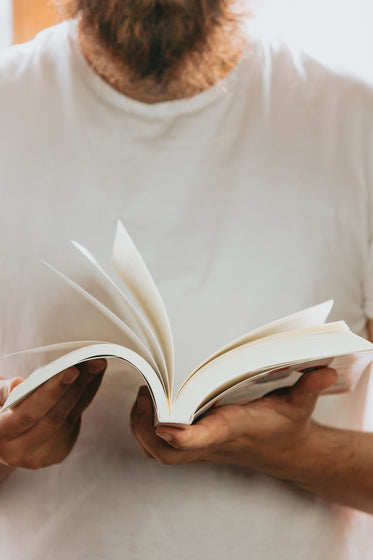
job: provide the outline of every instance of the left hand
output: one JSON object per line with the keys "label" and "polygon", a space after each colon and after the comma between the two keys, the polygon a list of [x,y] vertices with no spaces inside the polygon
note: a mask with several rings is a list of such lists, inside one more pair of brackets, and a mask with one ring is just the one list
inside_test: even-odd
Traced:
{"label": "left hand", "polygon": [[213,408],[201,419],[191,426],[174,427],[163,425],[153,428],[154,414],[151,398],[146,387],[141,387],[131,413],[131,424],[133,432],[145,455],[167,465],[201,462],[243,465],[283,479],[291,479],[291,468],[303,454],[310,451],[308,444],[315,424],[312,420],[312,413],[321,391],[336,382],[337,373],[331,368],[323,368],[303,375],[293,387],[284,391],[275,392],[261,399],[245,405],[230,405]]}
{"label": "left hand", "polygon": [[[67,457],[74,445],[79,433],[82,414],[93,399],[100,385],[106,365],[106,361],[102,359],[95,359],[70,368],[58,374],[39,387],[18,405],[12,409],[6,411],[0,415],[0,481],[16,467],[36,469],[59,463]],[[22,378],[16,377],[10,380],[0,379],[0,406],[4,403],[12,389],[21,382]]]}

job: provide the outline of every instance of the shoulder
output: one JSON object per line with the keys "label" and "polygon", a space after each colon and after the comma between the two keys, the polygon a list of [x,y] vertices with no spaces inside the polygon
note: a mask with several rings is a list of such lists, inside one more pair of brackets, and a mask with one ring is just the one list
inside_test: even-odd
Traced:
{"label": "shoulder", "polygon": [[45,80],[52,80],[57,71],[62,69],[68,48],[69,38],[72,22],[64,22],[44,30],[31,41],[20,45],[15,45],[5,49],[0,52],[0,93],[3,102],[5,93],[14,92],[15,95],[22,92],[30,94],[33,89],[38,89],[45,86]]}
{"label": "shoulder", "polygon": [[6,76],[10,70],[23,67],[32,61],[35,63],[50,60],[59,54],[59,49],[68,38],[74,25],[73,21],[65,21],[48,28],[36,35],[34,39],[28,42],[11,46],[0,51],[0,73],[1,77]]}
{"label": "shoulder", "polygon": [[334,107],[334,110],[344,111],[348,109],[348,113],[361,110],[368,111],[373,116],[373,84],[345,69],[331,67],[314,58],[306,52],[292,45],[284,40],[257,27],[254,23],[249,29],[253,47],[253,54],[257,67],[257,72],[260,76],[264,87],[268,89],[267,93],[275,97],[285,97],[288,101],[307,105],[309,109],[320,107]]}
{"label": "shoulder", "polygon": [[64,85],[68,80],[70,72],[71,61],[70,36],[71,22],[64,22],[40,33],[30,42],[10,47],[0,52],[0,117],[4,130],[8,130],[8,134],[15,133],[15,128],[25,130],[27,123],[37,131],[41,118],[45,121],[53,117],[59,109]]}

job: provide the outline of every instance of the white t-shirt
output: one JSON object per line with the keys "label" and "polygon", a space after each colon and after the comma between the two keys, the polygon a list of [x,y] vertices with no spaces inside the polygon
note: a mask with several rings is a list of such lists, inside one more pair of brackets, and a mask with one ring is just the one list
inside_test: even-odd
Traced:
{"label": "white t-shirt", "polygon": [[[148,105],[126,98],[95,76],[80,53],[75,24],[68,21],[39,35],[33,42],[4,51],[0,59],[0,156],[1,353],[67,340],[88,339],[120,341],[120,332],[40,263],[44,259],[93,289],[68,240],[74,239],[89,247],[107,268],[117,217],[124,222],[153,274],[169,311],[176,347],[176,383],[180,383],[193,366],[224,343],[258,325],[329,298],[336,300],[332,319],[345,319],[354,331],[363,335],[367,316],[373,317],[373,260],[370,254],[371,227],[373,91],[352,79],[335,75],[306,57],[295,55],[281,44],[254,40],[238,66],[224,82],[191,99]],[[261,560],[369,559],[371,555],[372,517],[329,503],[286,483],[240,467],[197,465],[168,467],[145,458],[130,434],[128,416],[140,379],[118,364],[110,366],[98,395],[84,417],[80,437],[70,456],[62,464],[36,471],[19,469],[1,486],[0,543],[2,560],[110,560],[255,558]],[[373,397],[367,374],[352,394],[320,398],[316,418],[331,425],[358,428],[373,426],[368,414]],[[37,356],[1,359],[1,372],[7,376],[26,375],[39,363]]]}

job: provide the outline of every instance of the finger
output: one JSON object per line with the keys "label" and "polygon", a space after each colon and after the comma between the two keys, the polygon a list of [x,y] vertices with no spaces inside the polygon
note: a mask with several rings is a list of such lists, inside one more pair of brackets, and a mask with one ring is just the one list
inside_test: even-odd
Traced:
{"label": "finger", "polygon": [[141,448],[144,454],[164,464],[170,465],[190,461],[190,458],[185,456],[182,452],[175,450],[155,434],[154,425],[154,412],[150,395],[146,387],[141,387],[136,401],[131,413],[131,426],[133,433]]}
{"label": "finger", "polygon": [[60,428],[53,438],[48,440],[42,445],[33,450],[30,450],[26,453],[21,453],[16,451],[12,454],[9,454],[8,462],[15,466],[30,469],[36,469],[49,466],[61,462],[70,452],[78,436],[80,428],[80,423],[79,421],[68,431],[65,429]]}
{"label": "finger", "polygon": [[151,452],[145,447],[144,440],[148,439],[144,434],[147,432],[154,432],[154,413],[150,395],[146,386],[140,386],[137,397],[130,414],[130,419],[131,429],[144,454],[153,456]]}
{"label": "finger", "polygon": [[50,439],[40,450],[39,460],[43,462],[43,465],[48,466],[53,464],[57,464],[63,461],[72,449],[79,435],[81,424],[81,417],[79,417],[75,423],[71,426],[68,433],[64,427],[60,427],[59,433],[60,437],[54,437],[52,441],[53,447],[48,446]]}
{"label": "finger", "polygon": [[191,426],[173,427],[162,425],[157,427],[156,434],[177,449],[190,450],[196,450],[207,449],[225,442],[238,435],[238,429],[243,430],[245,425],[249,420],[249,413],[243,407],[236,405],[231,406],[217,407],[195,424]]}
{"label": "finger", "polygon": [[0,415],[0,437],[5,437],[9,439],[15,438],[29,429],[36,424],[61,397],[64,394],[80,375],[80,371],[75,367],[70,367],[57,375],[41,386],[17,406],[14,408],[6,411]]}
{"label": "finger", "polygon": [[6,412],[0,418],[0,434],[8,440],[17,438],[32,428],[39,424],[39,428],[34,435],[36,439],[42,435],[44,429],[47,436],[58,428],[75,405],[86,387],[94,378],[99,370],[106,367],[106,360],[93,360],[79,365],[79,367],[72,367],[57,375],[38,389],[14,409]]}
{"label": "finger", "polygon": [[0,382],[0,407],[4,404],[10,393],[14,388],[22,382],[24,381],[24,379],[20,377],[15,377],[17,378],[7,379],[1,379]]}
{"label": "finger", "polygon": [[47,441],[65,424],[71,427],[75,425],[84,410],[96,393],[101,382],[106,364],[106,360],[97,360],[94,362],[89,362],[79,365],[81,373],[79,377],[56,403],[47,412],[44,417],[40,419],[36,425],[13,440],[14,445],[21,445],[25,448],[33,448],[40,447],[43,443]]}
{"label": "finger", "polygon": [[289,391],[287,399],[289,403],[297,407],[306,411],[313,410],[321,391],[331,386],[337,381],[338,375],[336,371],[330,368],[320,368],[308,373],[304,374],[294,386]]}
{"label": "finger", "polygon": [[84,390],[81,394],[78,400],[71,410],[66,419],[69,424],[74,423],[83,413],[91,403],[95,396],[101,384],[104,372],[99,372],[91,382],[86,386]]}
{"label": "finger", "polygon": [[77,365],[78,369],[83,373],[94,376],[98,373],[104,373],[106,369],[107,365],[107,360],[103,358],[97,358],[88,360]]}

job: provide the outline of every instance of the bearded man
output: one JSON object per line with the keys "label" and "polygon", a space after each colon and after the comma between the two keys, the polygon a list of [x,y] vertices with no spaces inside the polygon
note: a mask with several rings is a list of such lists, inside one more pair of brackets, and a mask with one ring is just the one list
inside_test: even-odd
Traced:
{"label": "bearded man", "polygon": [[[156,279],[172,321],[177,358],[176,385],[208,354],[252,327],[332,297],[335,301],[333,318],[344,318],[356,333],[368,336],[373,317],[372,188],[373,169],[371,157],[373,92],[366,84],[331,72],[309,58],[259,36],[245,15],[246,5],[227,0],[77,0],[62,5],[69,19],[41,33],[30,43],[5,50],[0,56],[2,280],[0,293],[1,327],[1,403],[17,383],[49,355],[30,354],[4,358],[6,352],[71,340],[108,340],[121,343],[123,335],[113,322],[42,267],[40,259],[48,260],[101,298],[105,297],[90,270],[74,259],[68,239],[83,241],[105,264],[117,217],[125,223]],[[318,398],[321,391],[335,382],[337,373],[327,368],[305,375],[293,388],[247,405],[218,407],[191,427],[153,426],[153,410],[148,392],[143,387],[135,398],[140,379],[129,369],[112,363],[104,377],[105,361],[99,359],[61,372],[13,410],[0,416],[0,458],[2,481],[1,560],[172,558],[336,559],[370,559],[373,504],[373,439],[368,411],[373,398],[367,371],[352,393]]]}

